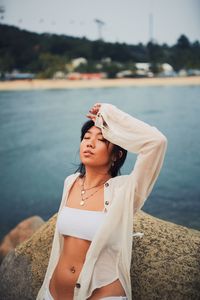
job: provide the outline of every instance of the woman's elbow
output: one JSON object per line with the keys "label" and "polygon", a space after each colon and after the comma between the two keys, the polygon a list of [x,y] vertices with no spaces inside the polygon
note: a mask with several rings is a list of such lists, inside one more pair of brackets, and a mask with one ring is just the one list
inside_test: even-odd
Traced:
{"label": "woman's elbow", "polygon": [[161,153],[163,154],[161,155],[165,155],[167,149],[168,143],[168,141],[165,135],[163,134],[161,134],[157,140],[156,145],[157,151],[159,151]]}
{"label": "woman's elbow", "polygon": [[164,134],[160,132],[161,133],[157,136],[156,143],[160,146],[161,146],[165,148],[167,148],[168,143],[168,139],[167,138]]}
{"label": "woman's elbow", "polygon": [[154,132],[154,140],[156,143],[156,144],[160,145],[164,145],[166,147],[168,142],[167,138],[158,128],[154,127],[153,126]]}

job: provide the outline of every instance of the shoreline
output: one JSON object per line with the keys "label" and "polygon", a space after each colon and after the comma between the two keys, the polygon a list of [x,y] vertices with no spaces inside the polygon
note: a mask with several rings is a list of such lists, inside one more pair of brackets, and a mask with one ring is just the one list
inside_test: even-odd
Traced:
{"label": "shoreline", "polygon": [[56,79],[44,79],[22,80],[0,81],[0,91],[32,90],[45,89],[68,89],[91,88],[95,88],[118,87],[129,87],[134,86],[138,87],[149,86],[184,86],[189,85],[196,86],[200,85],[200,76],[191,76],[189,77],[176,77],[154,78],[134,78],[112,79],[85,80],[78,80]]}

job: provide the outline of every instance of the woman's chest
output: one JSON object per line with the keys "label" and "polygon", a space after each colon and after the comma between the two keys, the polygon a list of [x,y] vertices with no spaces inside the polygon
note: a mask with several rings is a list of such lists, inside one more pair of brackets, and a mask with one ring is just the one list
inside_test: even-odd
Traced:
{"label": "woman's chest", "polygon": [[75,183],[69,191],[66,196],[64,205],[69,207],[81,209],[85,210],[98,211],[103,211],[104,207],[104,189],[102,186],[86,190],[82,189],[82,188],[79,183]]}

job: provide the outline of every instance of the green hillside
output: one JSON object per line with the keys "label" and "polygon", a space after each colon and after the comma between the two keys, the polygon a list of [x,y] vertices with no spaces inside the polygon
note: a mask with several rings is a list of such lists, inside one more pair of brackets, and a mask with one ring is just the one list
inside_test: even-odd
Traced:
{"label": "green hillside", "polygon": [[197,41],[192,44],[185,35],[181,35],[176,44],[170,47],[167,44],[159,45],[150,41],[147,45],[141,43],[137,45],[129,45],[125,43],[110,43],[99,40],[95,41],[91,41],[85,38],[77,38],[69,36],[52,34],[39,34],[22,30],[13,26],[4,25],[0,24],[0,73],[9,72],[16,69],[22,72],[30,72],[38,74],[39,77],[51,77],[56,70],[67,72],[66,65],[70,63],[73,58],[82,57],[86,58],[88,61],[87,65],[81,65],[75,71],[90,72],[99,72],[98,63],[102,63],[102,59],[108,57],[112,60],[110,64],[103,63],[101,71],[107,72],[111,78],[118,71],[128,69],[134,70],[134,63],[139,62],[151,62],[152,70],[155,74],[158,70],[158,63],[168,63],[173,66],[175,71],[182,69],[200,69],[200,43]]}

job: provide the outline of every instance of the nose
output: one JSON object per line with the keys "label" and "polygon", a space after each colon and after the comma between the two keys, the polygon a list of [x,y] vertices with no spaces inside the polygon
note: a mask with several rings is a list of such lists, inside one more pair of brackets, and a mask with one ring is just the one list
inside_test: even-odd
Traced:
{"label": "nose", "polygon": [[87,144],[87,147],[92,147],[93,149],[95,145],[94,140],[95,139],[90,139]]}

